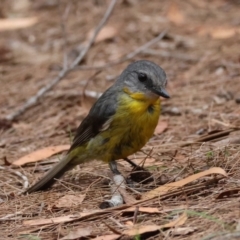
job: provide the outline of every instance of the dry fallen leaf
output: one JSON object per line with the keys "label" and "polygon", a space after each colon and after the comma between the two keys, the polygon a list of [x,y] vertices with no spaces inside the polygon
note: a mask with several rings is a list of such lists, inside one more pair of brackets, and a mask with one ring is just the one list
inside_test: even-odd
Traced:
{"label": "dry fallen leaf", "polygon": [[164,121],[159,121],[157,127],[155,129],[154,134],[156,135],[160,134],[166,130],[168,126],[168,123]]}
{"label": "dry fallen leaf", "polygon": [[61,145],[57,146],[52,146],[41,149],[31,153],[25,156],[24,156],[17,160],[12,163],[13,165],[17,166],[21,166],[27,163],[36,162],[47,158],[58,153],[68,150],[70,147],[70,145]]}
{"label": "dry fallen leaf", "polygon": [[126,221],[125,224],[127,226],[134,226],[134,223],[131,221]]}
{"label": "dry fallen leaf", "polygon": [[212,30],[210,33],[210,34],[213,39],[224,39],[229,38],[234,36],[237,32],[235,28],[224,27],[221,27],[213,29]]}
{"label": "dry fallen leaf", "polygon": [[[117,34],[117,29],[114,27],[110,26],[106,26],[102,28],[95,40],[95,43],[102,42],[100,41],[110,40],[114,38]],[[90,31],[88,35],[88,39],[90,39],[91,38],[94,31],[92,31],[94,30]]]}
{"label": "dry fallen leaf", "polygon": [[112,234],[110,235],[98,236],[98,237],[91,239],[94,240],[114,240],[119,238],[121,236],[117,234]]}
{"label": "dry fallen leaf", "polygon": [[62,240],[71,240],[78,239],[82,237],[86,237],[90,235],[92,231],[93,230],[89,227],[85,228],[87,227],[83,228],[81,228],[75,229],[69,232],[65,237],[59,239]]}
{"label": "dry fallen leaf", "polygon": [[203,25],[204,26],[199,27],[198,32],[198,33],[200,36],[209,35],[211,38],[216,39],[225,39],[230,38],[234,36],[238,33],[240,33],[240,29],[239,27],[225,26],[213,26],[211,27]]}
{"label": "dry fallen leaf", "polygon": [[[77,215],[70,215],[53,218],[52,218],[44,219],[46,218],[39,219],[27,220],[23,221],[23,225],[28,226],[36,226],[50,224],[55,224],[69,222],[80,219],[82,217],[82,213],[81,216]],[[88,213],[89,214],[84,214],[86,215],[90,214]]]}
{"label": "dry fallen leaf", "polygon": [[54,208],[69,208],[80,205],[83,201],[85,197],[85,194],[81,195],[76,195],[78,196],[72,195],[66,195],[57,200],[52,206]]}
{"label": "dry fallen leaf", "polygon": [[26,28],[32,26],[38,22],[38,19],[35,17],[31,17],[27,18],[22,18],[0,19],[0,32],[2,31],[13,30],[22,28]]}
{"label": "dry fallen leaf", "polygon": [[63,216],[52,218],[47,218],[49,219],[44,218],[40,219],[27,220],[23,221],[23,225],[28,226],[36,226],[41,225],[54,224],[70,222],[77,220],[79,220],[85,217],[94,215],[103,212],[102,210],[95,210],[87,212],[82,212],[79,214],[74,214],[76,215],[70,214],[72,215]]}
{"label": "dry fallen leaf", "polygon": [[[138,210],[139,212],[152,213],[160,213],[163,212],[158,209],[159,208],[148,207],[139,207]],[[122,210],[122,212],[135,212],[136,208],[137,207],[132,207]]]}
{"label": "dry fallen leaf", "polygon": [[170,5],[170,6],[167,12],[167,18],[172,22],[177,25],[182,25],[185,21],[185,16],[184,16],[182,11],[180,9],[177,3],[173,2]]}
{"label": "dry fallen leaf", "polygon": [[216,199],[222,199],[232,197],[235,195],[238,195],[240,191],[240,188],[230,188],[232,189],[227,189],[223,191],[216,196]]}
{"label": "dry fallen leaf", "polygon": [[171,235],[176,236],[182,235],[186,235],[193,232],[197,230],[197,228],[189,227],[178,227],[180,228],[175,228],[171,231]]}
{"label": "dry fallen leaf", "polygon": [[220,174],[227,177],[227,173],[222,168],[214,167],[213,168],[190,176],[186,178],[179,181],[170,183],[159,187],[143,194],[142,197],[142,199],[150,199],[154,197],[160,196],[167,193],[168,192],[184,186],[185,185],[202,177],[207,175],[214,174]]}
{"label": "dry fallen leaf", "polygon": [[132,228],[124,231],[123,233],[124,235],[133,236],[140,235],[144,233],[156,231],[164,228],[168,228],[180,226],[184,224],[186,222],[187,218],[187,214],[185,213],[183,213],[180,217],[174,220],[173,221],[166,224],[160,225],[152,225],[136,226],[136,225]]}
{"label": "dry fallen leaf", "polygon": [[126,230],[122,233],[125,235],[130,236],[142,235],[141,234],[149,232],[153,232],[161,229],[161,227],[157,225],[148,225],[138,226],[134,225],[133,228]]}

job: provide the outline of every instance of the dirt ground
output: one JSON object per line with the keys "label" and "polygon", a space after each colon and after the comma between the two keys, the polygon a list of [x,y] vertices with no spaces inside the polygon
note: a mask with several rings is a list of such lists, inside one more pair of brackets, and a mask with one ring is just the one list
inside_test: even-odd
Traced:
{"label": "dirt ground", "polygon": [[[56,239],[215,239],[240,239],[240,134],[240,38],[240,2],[236,0],[208,0],[167,1],[119,0],[110,16],[109,20],[81,62],[38,100],[32,107],[21,113],[18,110],[43,87],[53,80],[65,66],[69,66],[87,45],[95,28],[102,18],[111,1],[103,0],[82,1],[72,0],[1,0],[0,5],[0,173],[0,239],[27,239],[31,240]],[[128,195],[141,200],[141,195],[164,184],[173,183],[215,167],[227,173],[227,178],[220,174],[212,174],[191,180],[185,187],[178,187],[170,193],[156,196],[145,201],[129,204],[133,210],[124,211],[128,205],[102,210],[98,206],[104,201],[110,198],[111,192],[107,178],[109,167],[103,163],[96,161],[84,164],[65,174],[64,178],[47,191],[26,195],[19,194],[24,188],[24,183],[34,184],[60,157],[62,153],[40,161],[16,167],[10,164],[29,153],[51,146],[68,145],[79,124],[99,94],[106,89],[129,63],[141,59],[146,59],[156,62],[166,71],[168,79],[167,89],[172,98],[162,100],[162,112],[158,130],[142,151],[129,158],[139,164],[145,158],[145,166],[154,176],[154,182],[140,185],[140,191],[127,190]],[[132,170],[128,164],[120,160],[118,164],[121,171],[126,177]],[[164,37],[149,47],[144,45],[162,33]],[[145,46],[135,56],[128,56],[141,46]],[[172,222],[171,226],[160,226]],[[178,219],[178,223],[172,223]]]}

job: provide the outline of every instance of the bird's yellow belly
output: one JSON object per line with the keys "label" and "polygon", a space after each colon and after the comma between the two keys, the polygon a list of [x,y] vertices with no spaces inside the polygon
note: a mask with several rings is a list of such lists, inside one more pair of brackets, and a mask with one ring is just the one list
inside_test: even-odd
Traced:
{"label": "bird's yellow belly", "polygon": [[125,158],[130,155],[136,152],[142,148],[152,136],[155,128],[158,122],[160,111],[160,101],[158,98],[155,102],[151,103],[144,101],[137,101],[130,98],[121,99],[121,105],[118,109],[109,128],[105,131],[100,134],[99,133],[99,137],[95,138],[92,144],[96,146],[94,147],[99,149],[97,158],[107,162],[114,160]]}

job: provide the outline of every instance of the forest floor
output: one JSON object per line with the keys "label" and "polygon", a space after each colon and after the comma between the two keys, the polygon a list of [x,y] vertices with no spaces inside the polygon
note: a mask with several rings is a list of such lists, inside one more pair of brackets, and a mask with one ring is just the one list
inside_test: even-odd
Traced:
{"label": "forest floor", "polygon": [[[240,239],[240,130],[240,21],[240,2],[236,0],[211,0],[164,1],[119,0],[110,16],[108,21],[83,59],[74,70],[69,72],[31,107],[22,112],[18,111],[29,99],[53,80],[65,67],[70,65],[88,44],[94,30],[104,15],[111,1],[43,0],[34,1],[26,0],[3,0],[0,4],[0,225],[0,239],[27,239],[31,240],[56,239],[212,239]],[[100,209],[99,205],[112,196],[108,178],[109,169],[106,164],[95,160],[80,166],[69,172],[48,191],[26,195],[20,194],[23,189],[35,182],[61,158],[78,126],[100,93],[113,83],[115,79],[128,64],[138,59],[146,59],[156,62],[166,71],[168,79],[167,91],[171,94],[171,99],[162,99],[162,112],[158,127],[154,135],[144,149],[130,158],[138,164],[145,160],[145,168],[149,170],[154,178],[153,182],[139,185],[140,190],[132,191],[128,188],[124,205],[107,209]],[[132,171],[131,166],[119,159],[119,168],[126,178]],[[25,156],[27,164],[11,164]],[[51,156],[47,147],[51,147],[58,155]],[[156,43],[148,46],[144,44],[157,38]],[[167,189],[170,182],[175,187]]]}

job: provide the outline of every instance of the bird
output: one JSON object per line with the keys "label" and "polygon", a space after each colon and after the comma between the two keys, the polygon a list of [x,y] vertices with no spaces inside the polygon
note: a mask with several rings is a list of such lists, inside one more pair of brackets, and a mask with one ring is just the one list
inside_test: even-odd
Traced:
{"label": "bird", "polygon": [[115,174],[119,174],[117,166],[116,160],[123,159],[134,166],[137,166],[128,157],[141,149],[153,135],[155,129],[158,123],[161,108],[160,97],[166,98],[170,97],[166,90],[167,80],[165,71],[158,65],[151,61],[145,60],[139,60],[129,64],[121,74],[116,79],[115,83],[104,92],[91,108],[88,114],[83,120],[79,126],[69,150],[63,158],[45,174],[46,175],[25,192],[29,194],[34,192],[48,189],[57,179],[61,178],[64,173],[72,169],[77,165],[94,159],[101,160],[109,164],[111,171]]}

